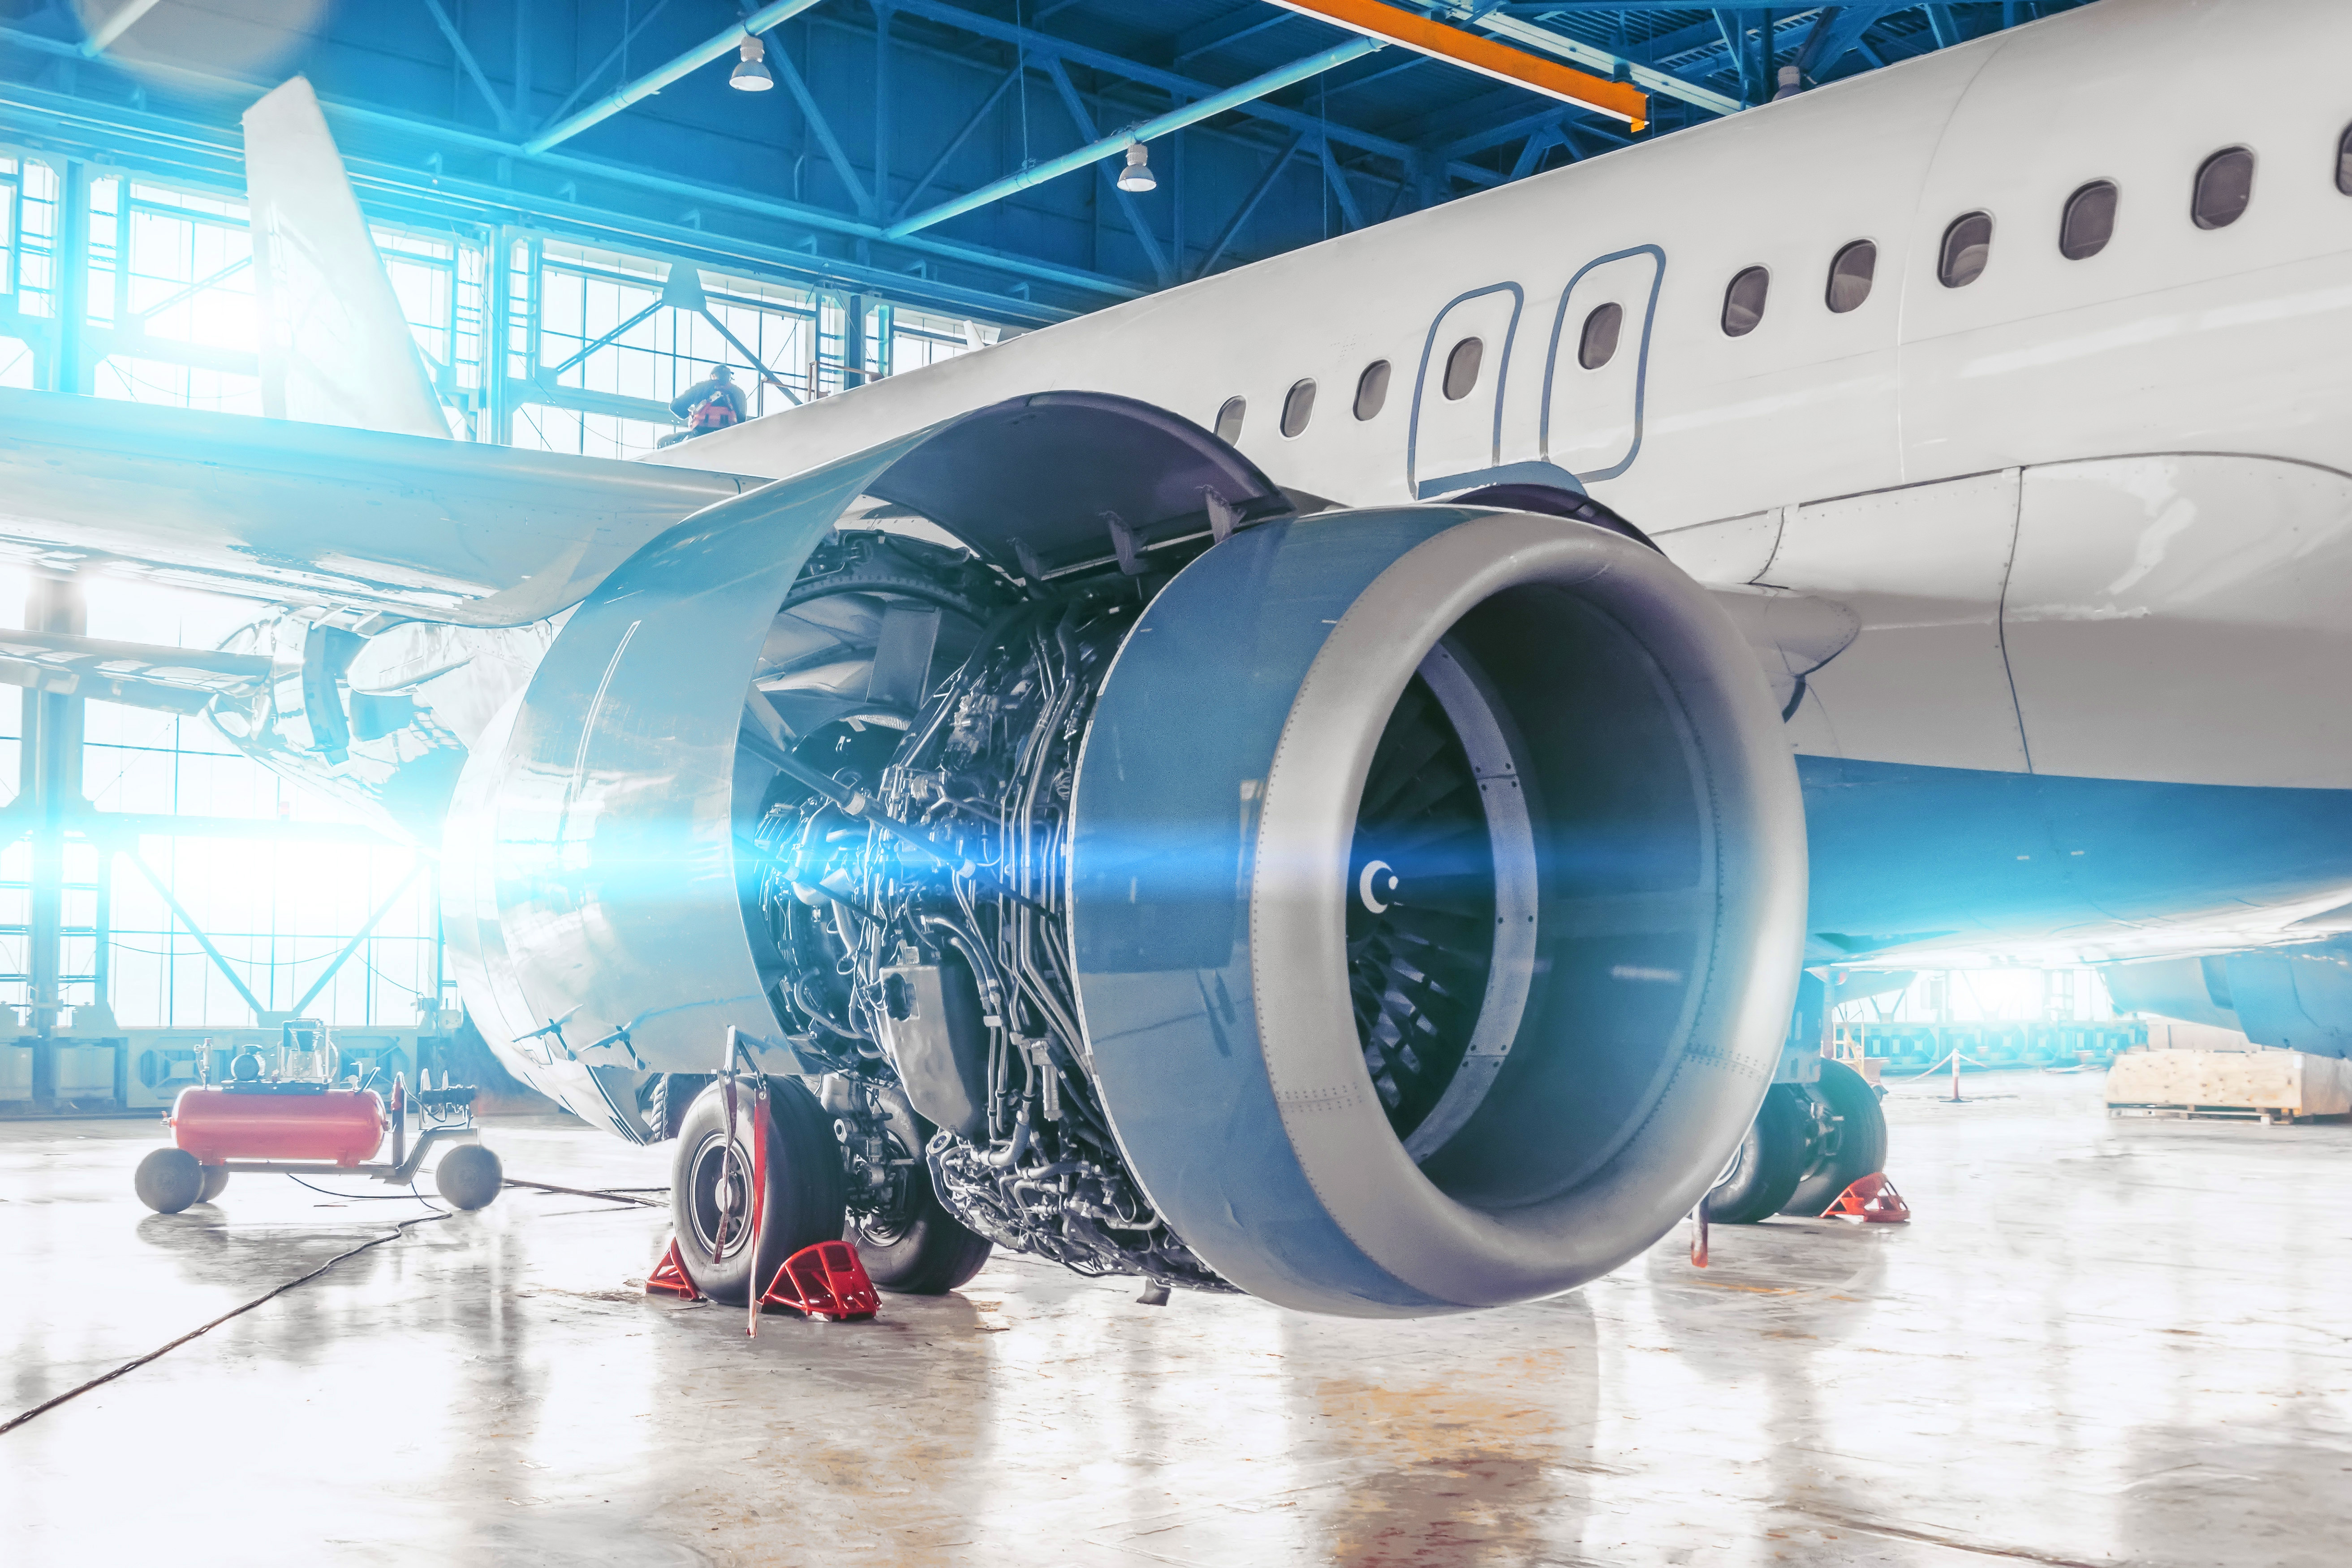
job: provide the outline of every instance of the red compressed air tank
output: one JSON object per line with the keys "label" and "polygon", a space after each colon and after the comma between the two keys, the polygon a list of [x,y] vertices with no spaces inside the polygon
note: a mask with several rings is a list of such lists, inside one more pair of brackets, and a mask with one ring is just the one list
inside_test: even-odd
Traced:
{"label": "red compressed air tank", "polygon": [[251,1090],[217,1087],[190,1087],[178,1095],[171,1120],[177,1146],[207,1165],[236,1161],[320,1162],[355,1166],[375,1152],[388,1126],[382,1100],[373,1090],[328,1089],[312,1092]]}

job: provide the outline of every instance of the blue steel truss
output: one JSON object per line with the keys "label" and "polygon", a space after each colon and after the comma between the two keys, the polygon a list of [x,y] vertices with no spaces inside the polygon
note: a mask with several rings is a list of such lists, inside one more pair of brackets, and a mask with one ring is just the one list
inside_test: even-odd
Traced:
{"label": "blue steel truss", "polygon": [[[517,233],[690,262],[836,298],[1013,327],[1042,324],[1608,151],[1633,139],[1621,122],[1258,0],[164,0],[150,8],[19,0],[0,13],[0,146],[230,192],[241,182],[236,115],[259,91],[299,70],[317,87],[372,216]],[[2092,1],[1706,7],[1652,0],[1411,0],[1412,7],[1461,28],[1647,89],[1655,136]],[[1130,194],[1114,184],[1127,144],[1144,140],[1157,188]],[[730,90],[753,37],[772,91]],[[84,16],[139,16],[92,37]]]}

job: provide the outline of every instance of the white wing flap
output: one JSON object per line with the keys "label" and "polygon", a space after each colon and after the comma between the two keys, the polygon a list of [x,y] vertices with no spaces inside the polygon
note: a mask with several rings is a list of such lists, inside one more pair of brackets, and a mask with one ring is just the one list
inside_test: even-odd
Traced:
{"label": "white wing flap", "polygon": [[143,563],[164,581],[281,603],[374,608],[413,617],[482,626],[524,626],[575,604],[622,560],[663,530],[706,505],[739,493],[750,482],[715,473],[51,394],[0,390],[0,551],[55,567],[114,561]]}

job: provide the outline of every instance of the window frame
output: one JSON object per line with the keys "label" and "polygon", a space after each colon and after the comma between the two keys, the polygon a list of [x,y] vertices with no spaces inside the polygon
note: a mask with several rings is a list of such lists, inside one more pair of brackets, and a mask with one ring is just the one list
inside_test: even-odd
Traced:
{"label": "window frame", "polygon": [[[1738,269],[1727,284],[1718,318],[1719,326],[1726,338],[1739,339],[1751,334],[1760,326],[1769,307],[1770,276],[1769,268],[1762,264],[1753,264]],[[1741,284],[1751,278],[1761,279],[1762,286],[1750,320],[1744,325],[1735,329],[1732,323],[1732,308]]]}
{"label": "window frame", "polygon": [[[1869,301],[1874,292],[1875,267],[1879,248],[1874,240],[1865,237],[1851,240],[1841,246],[1833,255],[1825,279],[1823,300],[1825,306],[1832,313],[1845,314],[1860,309]],[[1847,258],[1859,250],[1868,250],[1872,266],[1864,281],[1862,295],[1851,304],[1841,306],[1836,301],[1841,266]]]}
{"label": "window frame", "polygon": [[[2229,227],[2243,218],[2251,207],[2259,161],[2252,148],[2246,143],[2234,143],[2214,151],[2200,161],[2192,178],[2190,214],[2193,225],[2200,230],[2210,232]],[[2229,216],[2209,222],[2202,206],[2207,177],[2225,160],[2239,155],[2245,160],[2246,176],[2243,200]]]}
{"label": "window frame", "polygon": [[[1937,277],[1940,285],[1949,290],[1966,288],[1979,280],[1989,268],[1997,226],[1996,220],[1988,208],[1969,209],[1947,225],[1938,242]],[[1964,226],[1978,218],[1984,222],[1983,258],[1975,270],[1955,281],[1953,261],[1953,244]]]}
{"label": "window frame", "polygon": [[[2090,259],[2102,253],[2112,242],[2120,208],[2120,184],[2113,179],[2100,177],[2083,183],[2071,193],[2063,205],[2058,247],[2061,258],[2072,261]],[[2069,248],[2069,236],[2074,215],[2079,205],[2095,193],[2105,190],[2112,198],[2106,219],[2106,226],[2096,244],[2078,253]]]}
{"label": "window frame", "polygon": [[[1587,371],[1598,371],[1612,362],[1621,345],[1625,312],[1623,305],[1617,300],[1608,300],[1593,308],[1586,316],[1579,334],[1576,358],[1580,368]],[[1610,323],[1608,347],[1597,360],[1590,356],[1595,326],[1608,312],[1614,312]]]}
{"label": "window frame", "polygon": [[1383,358],[1369,363],[1358,377],[1351,409],[1354,417],[1360,424],[1376,418],[1384,409],[1392,375],[1392,362]]}
{"label": "window frame", "polygon": [[1297,439],[1309,427],[1314,413],[1318,386],[1315,377],[1303,377],[1294,383],[1286,394],[1277,427],[1285,439]]}
{"label": "window frame", "polygon": [[[1459,339],[1448,353],[1442,368],[1440,387],[1441,395],[1446,401],[1458,403],[1466,399],[1476,390],[1483,374],[1484,341],[1475,333]],[[1459,391],[1454,390],[1456,367],[1466,351],[1470,355],[1468,378]]]}
{"label": "window frame", "polygon": [[[1227,444],[1237,446],[1245,425],[1248,402],[1244,395],[1234,395],[1220,405],[1212,427],[1213,435]],[[1228,416],[1231,423],[1231,433],[1227,434]]]}

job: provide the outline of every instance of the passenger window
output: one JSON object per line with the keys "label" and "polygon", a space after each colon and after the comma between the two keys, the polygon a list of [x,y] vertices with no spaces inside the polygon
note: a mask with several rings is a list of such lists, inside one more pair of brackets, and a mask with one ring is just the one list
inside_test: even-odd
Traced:
{"label": "passenger window", "polygon": [[2084,259],[2101,252],[2111,239],[2119,191],[2113,182],[2098,181],[2082,186],[2068,200],[2063,211],[2060,242],[2062,256],[2070,260]]}
{"label": "passenger window", "polygon": [[1214,434],[1221,439],[1230,444],[1237,443],[1242,432],[1246,408],[1246,400],[1239,395],[1227,399],[1219,411],[1214,426]]}
{"label": "passenger window", "polygon": [[1458,401],[1466,396],[1477,384],[1483,354],[1483,341],[1472,336],[1458,342],[1449,354],[1444,369],[1442,388],[1444,395],[1448,400]]}
{"label": "passenger window", "polygon": [[1617,302],[1607,302],[1594,309],[1587,317],[1580,334],[1578,354],[1579,363],[1587,370],[1599,369],[1610,362],[1617,349],[1624,313]]}
{"label": "passenger window", "polygon": [[1832,259],[1826,291],[1827,308],[1833,312],[1843,313],[1856,309],[1867,300],[1874,281],[1876,250],[1874,241],[1858,240],[1843,247]]}
{"label": "passenger window", "polygon": [[2253,153],[2244,147],[2233,147],[2213,154],[2200,166],[2196,176],[2191,214],[2198,227],[2210,229],[2227,226],[2242,216],[2250,203],[2254,166]]}
{"label": "passenger window", "polygon": [[1751,332],[1760,321],[1765,308],[1769,288],[1769,270],[1761,267],[1750,267],[1738,273],[1727,287],[1721,319],[1722,331],[1728,336],[1738,337]]}
{"label": "passenger window", "polygon": [[1311,419],[1316,397],[1317,383],[1312,379],[1303,379],[1294,384],[1286,397],[1280,427],[1283,437],[1294,438],[1303,433]]}
{"label": "passenger window", "polygon": [[1376,416],[1383,408],[1391,377],[1391,362],[1381,360],[1368,365],[1360,376],[1353,405],[1354,417],[1360,421],[1368,421]]}
{"label": "passenger window", "polygon": [[2352,196],[2352,127],[2348,127],[2339,139],[2338,156],[2336,181],[2340,193]]}
{"label": "passenger window", "polygon": [[1982,274],[1988,263],[1994,223],[1988,213],[1971,212],[1954,221],[1946,231],[1939,254],[1938,277],[1944,287],[1957,289],[1970,284]]}

